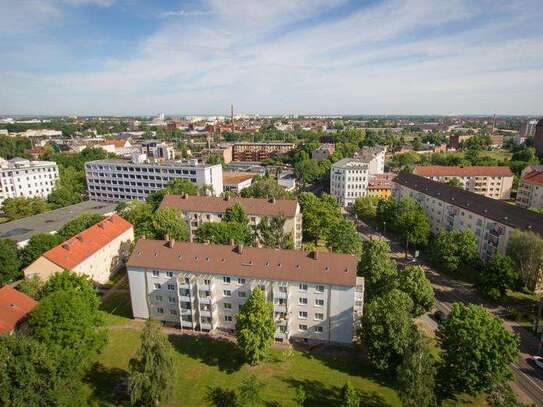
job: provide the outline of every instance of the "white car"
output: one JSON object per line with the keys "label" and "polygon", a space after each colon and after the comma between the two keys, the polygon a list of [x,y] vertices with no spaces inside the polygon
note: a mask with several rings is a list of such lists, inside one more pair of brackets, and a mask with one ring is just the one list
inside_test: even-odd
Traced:
{"label": "white car", "polygon": [[543,357],[537,356],[532,356],[532,359],[535,365],[540,368],[543,369]]}

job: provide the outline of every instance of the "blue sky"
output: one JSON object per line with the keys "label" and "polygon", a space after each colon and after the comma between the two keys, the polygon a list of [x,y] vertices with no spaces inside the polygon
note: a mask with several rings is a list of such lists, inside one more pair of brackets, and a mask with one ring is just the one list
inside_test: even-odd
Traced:
{"label": "blue sky", "polygon": [[279,114],[474,114],[485,113],[543,115],[543,10],[540,0],[391,0],[384,1],[314,0],[212,0],[190,1],[158,0],[0,0],[0,114],[169,114],[225,114],[233,102],[237,112]]}

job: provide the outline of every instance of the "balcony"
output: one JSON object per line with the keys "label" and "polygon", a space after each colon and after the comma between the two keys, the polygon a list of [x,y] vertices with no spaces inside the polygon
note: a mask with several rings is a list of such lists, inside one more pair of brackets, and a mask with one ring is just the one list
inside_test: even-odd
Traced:
{"label": "balcony", "polygon": [[284,318],[276,318],[275,320],[276,326],[287,326],[288,322],[288,319]]}
{"label": "balcony", "polygon": [[202,322],[201,324],[200,322],[200,327],[202,330],[211,331],[213,328],[213,324],[210,322]]}
{"label": "balcony", "polygon": [[274,304],[274,312],[282,312],[286,313],[287,311],[287,305],[286,303],[284,304]]}
{"label": "balcony", "polygon": [[287,299],[288,295],[288,293],[286,292],[278,291],[274,290],[273,292],[273,296],[274,298],[283,299]]}
{"label": "balcony", "polygon": [[180,311],[181,315],[191,315],[192,313],[192,309],[188,308],[181,308]]}
{"label": "balcony", "polygon": [[288,332],[278,332],[280,331],[276,332],[274,336],[276,340],[288,340],[289,336]]}
{"label": "balcony", "polygon": [[210,318],[212,317],[212,312],[214,312],[210,309],[205,309],[207,310],[200,310],[199,313],[201,317],[205,317]]}
{"label": "balcony", "polygon": [[179,289],[183,289],[188,290],[190,289],[190,284],[188,283],[183,282],[179,282]]}
{"label": "balcony", "polygon": [[193,327],[193,323],[189,321],[181,321],[181,327],[186,328],[191,328]]}
{"label": "balcony", "polygon": [[189,302],[190,304],[191,300],[191,297],[189,296],[184,295],[180,295],[179,297],[179,301],[182,302]]}
{"label": "balcony", "polygon": [[212,304],[212,297],[210,296],[206,297],[199,297],[199,303],[202,304]]}

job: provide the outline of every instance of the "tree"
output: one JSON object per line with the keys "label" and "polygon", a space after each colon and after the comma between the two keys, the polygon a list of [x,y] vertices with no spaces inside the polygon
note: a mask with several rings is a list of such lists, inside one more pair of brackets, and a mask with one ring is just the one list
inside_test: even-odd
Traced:
{"label": "tree", "polygon": [[47,201],[53,209],[59,208],[78,203],[82,201],[82,195],[85,191],[86,187],[86,180],[84,171],[71,167],[66,167],[60,166],[60,176],[56,183],[55,187],[51,193],[47,196]]}
{"label": "tree", "polygon": [[2,209],[5,215],[10,221],[42,213],[47,211],[50,209],[44,199],[37,197],[32,198],[20,197],[14,198],[6,198],[2,204]]}
{"label": "tree", "polygon": [[53,274],[42,287],[40,295],[43,297],[47,296],[55,292],[61,291],[72,290],[83,296],[87,304],[93,309],[98,309],[101,302],[96,290],[89,278],[87,276],[74,273],[68,270],[63,270],[62,272]]}
{"label": "tree", "polygon": [[242,381],[239,393],[239,398],[242,404],[248,406],[256,406],[262,403],[262,391],[264,384],[258,381],[255,375],[250,375],[242,380]]}
{"label": "tree", "polygon": [[196,232],[196,240],[201,243],[210,242],[208,243],[227,245],[232,241],[237,244],[251,244],[253,240],[253,236],[248,226],[246,225],[235,222],[208,222],[201,225]]}
{"label": "tree", "polygon": [[399,199],[397,210],[394,218],[392,224],[393,229],[397,232],[400,238],[405,244],[406,251],[410,245],[415,246],[423,246],[427,244],[428,239],[430,232],[430,226],[427,217],[418,203],[412,199],[408,198]]}
{"label": "tree", "polygon": [[506,382],[513,378],[509,366],[519,358],[519,337],[505,329],[500,319],[494,316],[481,306],[471,304],[467,305],[453,303],[450,315],[439,327],[437,335],[440,340],[443,351],[443,363],[441,369],[443,380],[443,385],[451,394],[464,393],[475,395],[488,390],[498,383]]}
{"label": "tree", "polygon": [[0,239],[0,286],[9,283],[13,281],[18,277],[19,273],[19,269],[21,265],[21,262],[18,255],[17,246],[15,242],[11,240],[7,239]]}
{"label": "tree", "polygon": [[205,399],[211,406],[218,407],[238,407],[238,397],[235,391],[216,386],[217,387],[208,387]]}
{"label": "tree", "polygon": [[295,397],[295,401],[298,406],[304,406],[307,399],[307,395],[305,389],[301,386],[297,386],[299,387],[296,387]]}
{"label": "tree", "polygon": [[356,199],[353,209],[355,214],[361,219],[366,220],[371,220],[375,218],[377,213],[377,206],[380,200],[380,197],[367,195],[367,196]]}
{"label": "tree", "polygon": [[45,252],[56,246],[61,242],[58,236],[56,235],[45,233],[37,233],[32,236],[22,251],[21,259],[22,259],[23,268],[29,265],[38,258]]}
{"label": "tree", "polygon": [[359,407],[360,403],[360,395],[357,389],[353,386],[351,382],[347,382],[343,387],[341,391],[341,401],[340,403],[341,407]]}
{"label": "tree", "polygon": [[446,183],[450,186],[461,188],[463,187],[463,185],[459,178],[455,177],[453,177]]}
{"label": "tree", "polygon": [[153,192],[147,195],[146,202],[151,206],[152,210],[156,210],[160,205],[163,199],[166,194],[179,195],[187,194],[190,195],[198,195],[198,187],[190,181],[185,179],[179,178],[171,180],[165,189],[158,191]]}
{"label": "tree", "polygon": [[390,246],[385,240],[371,240],[364,243],[361,258],[358,267],[358,274],[365,278],[365,290],[367,300],[377,297],[387,292],[396,287],[398,275],[395,262],[390,257]]}
{"label": "tree", "polygon": [[294,172],[297,179],[301,184],[304,188],[307,184],[311,184],[317,180],[321,175],[321,169],[318,162],[314,160],[310,159],[306,159],[296,163],[294,166]]}
{"label": "tree", "polygon": [[151,238],[154,237],[154,231],[152,225],[153,208],[150,204],[136,200],[131,201],[131,202],[118,206],[118,211],[119,215],[132,224],[134,228],[136,238],[144,236]]}
{"label": "tree", "polygon": [[247,216],[245,211],[239,203],[237,203],[232,206],[226,209],[224,217],[224,221],[229,222],[235,222],[246,225],[249,223],[249,219]]}
{"label": "tree", "polygon": [[284,232],[284,225],[287,219],[282,215],[278,216],[268,217],[266,216],[262,217],[260,222],[257,226],[256,232],[259,240],[265,247],[288,249],[292,249],[294,247],[292,235]]}
{"label": "tree", "polygon": [[168,398],[172,390],[175,377],[174,350],[166,335],[161,330],[160,324],[156,321],[148,319],[142,332],[141,337],[141,345],[134,358],[129,361],[129,385],[130,401],[132,405],[152,407]]}
{"label": "tree", "polygon": [[451,230],[453,231],[439,231],[433,240],[431,251],[431,255],[433,262],[446,271],[450,272],[454,272],[458,270],[462,267],[472,265],[478,257],[478,248],[477,241],[474,234],[470,231]]}
{"label": "tree", "polygon": [[524,407],[526,404],[521,403],[517,400],[516,396],[509,383],[499,382],[494,385],[487,391],[487,395],[486,399],[489,406],[492,407]]}
{"label": "tree", "polygon": [[236,319],[236,336],[239,348],[245,360],[251,364],[255,364],[264,358],[272,344],[276,327],[273,317],[273,307],[271,303],[267,302],[263,291],[257,288],[253,290],[249,298],[243,305]]}
{"label": "tree", "polygon": [[255,179],[250,187],[244,188],[241,192],[241,197],[265,198],[286,199],[290,198],[289,194],[277,183],[277,181],[269,177],[263,177]]}
{"label": "tree", "polygon": [[0,405],[7,406],[58,406],[85,405],[86,403],[79,375],[67,369],[60,355],[49,351],[46,345],[29,336],[23,335],[15,335],[11,336],[0,336]]}
{"label": "tree", "polygon": [[180,241],[188,240],[189,236],[189,231],[186,223],[183,217],[179,212],[172,208],[162,208],[157,210],[153,213],[151,222],[153,233],[153,237],[156,239],[165,239],[166,235],[173,239]]}
{"label": "tree", "polygon": [[343,217],[340,212],[340,208],[335,198],[328,194],[324,194],[318,199],[314,194],[305,192],[299,195],[299,199],[304,221],[304,226],[303,231],[305,240],[313,241],[317,244],[320,239],[327,239]]}
{"label": "tree", "polygon": [[56,234],[59,241],[63,241],[67,240],[92,226],[98,223],[105,218],[100,214],[84,213],[66,223],[58,230]]}
{"label": "tree", "polygon": [[422,267],[418,266],[409,265],[399,272],[399,281],[398,288],[408,294],[414,304],[412,312],[413,317],[417,317],[431,310],[435,301],[433,289],[430,282],[425,275]]}
{"label": "tree", "polygon": [[481,290],[486,294],[495,299],[503,296],[508,288],[513,288],[518,286],[519,276],[512,259],[508,256],[504,256],[496,254],[485,264],[483,266],[479,275],[478,284]]}
{"label": "tree", "polygon": [[427,339],[421,334],[419,330],[413,327],[409,345],[406,349],[401,363],[397,367],[396,374],[398,385],[398,392],[403,405],[407,407],[427,407],[433,405],[435,398],[434,394],[436,370],[436,362],[430,351],[430,346]]}
{"label": "tree", "polygon": [[378,297],[376,297],[366,304],[362,320],[361,340],[367,349],[370,362],[373,366],[382,371],[389,371],[397,366],[401,361],[412,333],[412,324],[411,315],[413,303],[407,294],[397,289],[394,289]]}
{"label": "tree", "polygon": [[507,249],[507,253],[512,259],[516,266],[523,281],[529,290],[535,290],[541,278],[541,274],[543,271],[543,239],[535,233],[530,231],[525,231],[515,230],[510,236]]}
{"label": "tree", "polygon": [[335,225],[328,230],[327,237],[327,244],[328,248],[335,252],[341,253],[352,254],[358,256],[362,253],[362,240],[358,232],[354,223],[343,217]]}
{"label": "tree", "polygon": [[44,284],[40,278],[36,276],[31,277],[33,278],[25,278],[18,284],[16,288],[21,292],[37,301],[41,298],[41,294],[42,290]]}

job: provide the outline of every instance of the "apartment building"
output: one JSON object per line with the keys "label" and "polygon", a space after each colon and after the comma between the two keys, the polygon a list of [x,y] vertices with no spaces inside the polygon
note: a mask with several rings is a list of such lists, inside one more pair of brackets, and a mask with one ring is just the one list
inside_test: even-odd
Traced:
{"label": "apartment building", "polygon": [[369,181],[369,164],[365,160],[358,158],[346,158],[332,164],[330,172],[330,194],[335,197],[341,205],[345,207],[352,206],[356,199],[366,195]]}
{"label": "apartment building", "polygon": [[91,280],[101,284],[107,283],[112,275],[122,266],[128,257],[134,238],[133,226],[118,215],[114,214],[55,247],[47,251],[24,270],[25,278],[31,278],[35,276],[45,281],[52,275],[66,269],[78,274],[88,276]]}
{"label": "apartment building", "polygon": [[161,204],[160,208],[173,208],[180,211],[184,214],[186,221],[189,226],[191,240],[200,225],[207,222],[220,222],[228,208],[238,204],[243,208],[249,218],[250,225],[254,230],[264,217],[285,216],[284,233],[292,236],[295,248],[301,248],[302,240],[302,216],[299,204],[294,200],[285,200],[249,198],[227,197],[223,198],[219,197],[179,195],[166,195]]}
{"label": "apartment building", "polygon": [[160,141],[153,140],[149,140],[141,143],[141,153],[146,154],[148,158],[149,156],[156,160],[163,161],[175,160],[175,151],[174,147],[164,142]]}
{"label": "apartment building", "polygon": [[312,159],[316,161],[322,161],[327,159],[334,154],[335,150],[335,145],[333,144],[321,144],[319,147],[312,152]]}
{"label": "apartment building", "polygon": [[413,172],[414,174],[440,182],[446,183],[454,179],[460,181],[462,188],[494,199],[509,199],[511,192],[513,181],[513,175],[509,167],[501,166],[469,166],[465,167],[451,166],[416,166]]}
{"label": "apartment building", "polygon": [[368,163],[368,171],[370,176],[382,174],[384,173],[384,169],[385,159],[387,148],[386,146],[381,146],[367,147],[367,146],[362,148],[359,152],[355,153],[354,157],[362,160]]}
{"label": "apartment building", "polygon": [[283,143],[277,142],[275,143],[272,142],[268,143],[237,143],[233,144],[232,151],[233,161],[261,161],[278,156],[279,155],[285,154],[292,150],[297,146],[293,143]]}
{"label": "apartment building", "polygon": [[378,174],[370,177],[368,184],[367,193],[368,196],[374,196],[386,199],[390,197],[392,189],[392,181],[397,174],[390,172],[388,173]]}
{"label": "apartment building", "polygon": [[4,285],[0,290],[0,335],[10,335],[24,323],[28,315],[36,306],[38,302],[9,285]]}
{"label": "apartment building", "polygon": [[231,332],[235,330],[236,315],[253,290],[257,288],[262,289],[273,306],[276,325],[275,340],[280,341],[294,340],[326,342],[350,345],[355,334],[353,327],[361,315],[363,304],[363,279],[356,276],[357,270],[357,260],[354,256],[334,253],[310,253],[301,251],[221,245],[212,245],[187,242],[163,241],[140,239],[127,263],[132,308],[134,317],[143,319],[152,318],[160,320],[166,324],[186,329],[206,332],[216,330]]}
{"label": "apartment building", "polygon": [[524,208],[543,208],[543,168],[538,170],[537,169],[522,175],[518,188],[516,202],[518,205]]}
{"label": "apartment building", "polygon": [[410,197],[416,200],[421,205],[429,220],[432,233],[436,234],[441,230],[470,230],[476,237],[481,258],[487,260],[497,253],[505,255],[510,234],[516,229],[535,232],[543,237],[543,216],[523,208],[500,201],[413,174],[401,173],[393,181],[393,191],[392,196],[396,199],[404,197]]}
{"label": "apartment building", "polygon": [[149,193],[163,189],[173,180],[179,178],[188,180],[200,187],[210,187],[214,195],[220,195],[223,191],[222,165],[209,165],[200,163],[196,160],[178,161],[167,161],[159,162],[147,160],[144,154],[132,160],[98,160],[85,163],[85,168],[89,198],[93,200],[111,202],[127,201],[135,199],[144,200]]}
{"label": "apartment building", "polygon": [[8,160],[0,158],[0,206],[6,198],[26,197],[31,198],[37,197],[46,198],[53,190],[59,175],[58,165],[54,162],[42,161],[32,161],[21,158],[15,158]]}
{"label": "apartment building", "polygon": [[225,164],[232,162],[232,152],[233,150],[232,145],[225,144],[223,145],[218,145],[214,147],[210,148],[206,148],[200,151],[200,157],[205,160],[211,156],[220,156]]}
{"label": "apartment building", "polygon": [[225,191],[231,191],[239,193],[244,189],[251,186],[253,180],[258,174],[254,173],[230,172],[223,172],[223,187]]}

